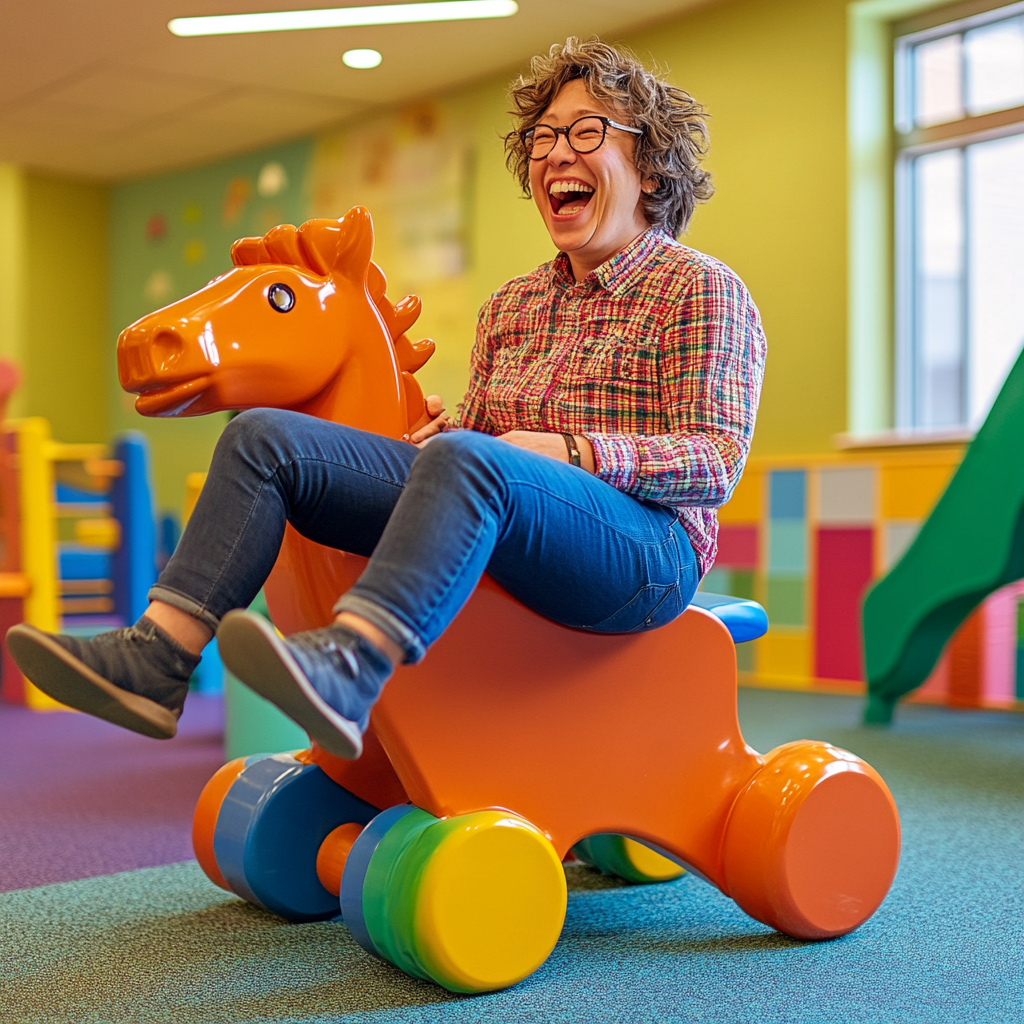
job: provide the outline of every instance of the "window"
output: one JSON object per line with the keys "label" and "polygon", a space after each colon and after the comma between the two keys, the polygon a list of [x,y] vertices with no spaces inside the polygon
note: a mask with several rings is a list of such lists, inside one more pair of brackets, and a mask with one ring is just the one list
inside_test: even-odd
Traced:
{"label": "window", "polygon": [[897,38],[895,47],[897,264],[897,426],[906,429],[936,430],[979,426],[1024,344],[1024,3],[1017,4]]}

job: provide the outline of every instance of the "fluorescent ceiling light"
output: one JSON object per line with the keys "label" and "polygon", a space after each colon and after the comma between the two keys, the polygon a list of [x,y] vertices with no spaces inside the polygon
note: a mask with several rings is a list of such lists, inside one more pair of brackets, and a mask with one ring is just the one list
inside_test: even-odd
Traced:
{"label": "fluorescent ceiling light", "polygon": [[382,55],[376,50],[368,48],[357,48],[345,51],[342,56],[342,60],[345,65],[354,69],[372,69],[380,65],[382,61]]}
{"label": "fluorescent ceiling light", "polygon": [[450,21],[508,17],[517,13],[519,5],[513,0],[444,0],[440,2],[410,3],[338,8],[175,18],[168,23],[169,30],[177,36],[185,37],[313,29],[336,28]]}

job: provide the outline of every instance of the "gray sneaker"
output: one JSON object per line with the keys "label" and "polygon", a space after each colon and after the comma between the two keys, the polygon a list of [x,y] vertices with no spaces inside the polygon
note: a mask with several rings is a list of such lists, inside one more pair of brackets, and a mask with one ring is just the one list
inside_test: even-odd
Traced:
{"label": "gray sneaker", "polygon": [[72,636],[48,634],[24,623],[10,628],[6,640],[10,653],[25,676],[44,693],[65,705],[152,738],[169,739],[176,734],[190,679],[201,658],[189,652],[153,622],[143,617],[134,626],[84,639]]}
{"label": "gray sneaker", "polygon": [[242,682],[269,701],[302,727],[319,746],[333,755],[350,760],[361,756],[362,734],[368,725],[370,710],[393,670],[389,659],[360,634],[337,624],[281,638],[267,618],[247,611],[233,611],[224,616],[217,634],[219,652],[226,667]]}

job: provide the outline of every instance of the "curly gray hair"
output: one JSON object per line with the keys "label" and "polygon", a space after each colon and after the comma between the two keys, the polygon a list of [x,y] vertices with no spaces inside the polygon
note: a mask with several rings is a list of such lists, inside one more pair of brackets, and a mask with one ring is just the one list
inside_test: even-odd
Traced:
{"label": "curly gray hair", "polygon": [[562,44],[552,44],[548,54],[532,58],[528,76],[520,76],[510,88],[515,128],[505,138],[506,162],[528,198],[531,194],[529,179],[529,159],[521,133],[535,124],[566,83],[582,78],[592,96],[615,106],[630,125],[644,130],[636,142],[635,163],[643,178],[657,182],[654,190],[641,196],[641,204],[647,221],[677,237],[686,227],[698,202],[706,202],[714,193],[710,173],[699,165],[708,149],[707,112],[687,92],[669,84],[646,69],[636,56],[625,47],[608,45],[596,37],[583,41],[571,36]]}

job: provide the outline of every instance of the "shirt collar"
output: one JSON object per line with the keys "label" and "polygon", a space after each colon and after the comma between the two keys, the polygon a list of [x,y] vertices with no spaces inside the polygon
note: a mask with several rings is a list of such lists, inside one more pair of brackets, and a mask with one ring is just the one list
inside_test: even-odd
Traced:
{"label": "shirt collar", "polygon": [[599,266],[580,282],[575,280],[567,253],[560,252],[552,263],[552,281],[560,288],[589,285],[590,291],[595,287],[601,287],[617,296],[625,295],[637,284],[646,272],[647,258],[664,246],[677,244],[663,229],[654,227],[643,233],[613,257]]}

